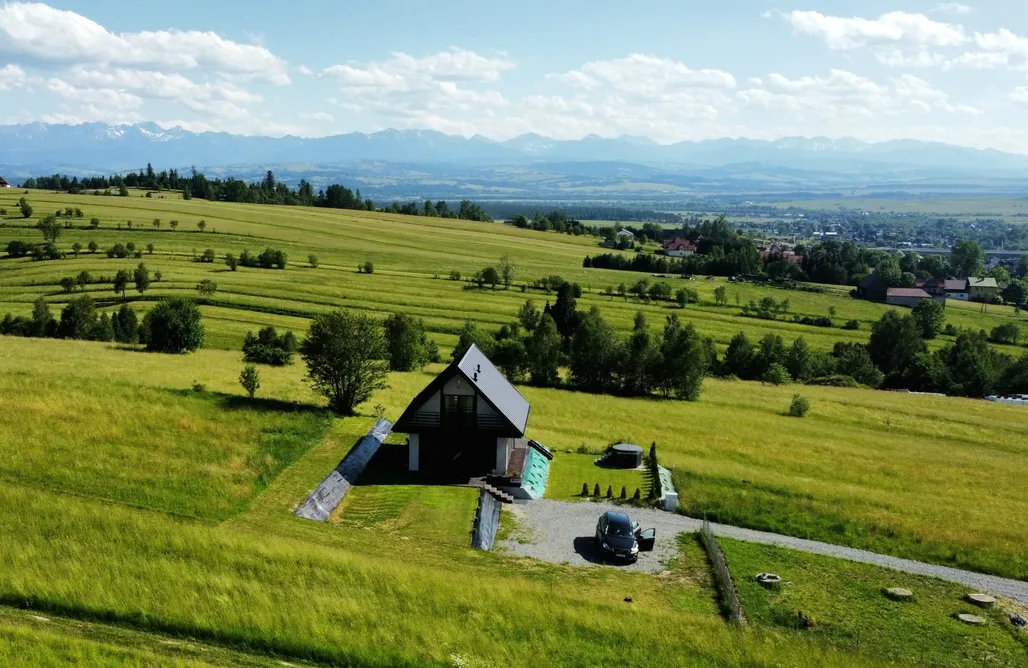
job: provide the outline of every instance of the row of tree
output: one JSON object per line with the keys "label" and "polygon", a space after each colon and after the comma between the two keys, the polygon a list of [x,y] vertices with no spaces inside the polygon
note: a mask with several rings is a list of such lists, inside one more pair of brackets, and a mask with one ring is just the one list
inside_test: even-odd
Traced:
{"label": "row of tree", "polygon": [[7,313],[0,323],[0,334],[17,336],[106,341],[115,341],[123,343],[144,343],[151,352],[179,353],[193,351],[203,345],[204,329],[199,311],[192,300],[177,298],[163,299],[139,321],[134,311],[125,305],[111,316],[97,308],[93,299],[84,294],[68,302],[61,311],[59,318],[53,316],[46,301],[41,297],[34,303],[32,316],[28,318]]}

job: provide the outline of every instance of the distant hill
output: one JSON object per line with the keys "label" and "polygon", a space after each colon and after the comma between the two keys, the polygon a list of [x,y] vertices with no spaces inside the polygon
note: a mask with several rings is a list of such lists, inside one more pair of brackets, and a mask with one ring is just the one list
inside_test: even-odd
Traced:
{"label": "distant hill", "polygon": [[374,177],[366,186],[383,195],[426,195],[440,192],[418,184],[445,178],[476,181],[468,192],[490,195],[506,192],[521,196],[605,191],[651,195],[658,191],[686,194],[852,187],[879,184],[889,187],[936,181],[949,188],[981,179],[1021,179],[1028,168],[1028,156],[913,140],[900,140],[871,144],[848,138],[795,137],[776,140],[722,139],[661,145],[642,137],[603,138],[593,135],[577,140],[557,140],[530,133],[500,142],[479,136],[469,138],[422,130],[387,130],[370,134],[352,133],[318,138],[246,136],[160,127],[153,123],[114,126],[101,123],[66,125],[36,123],[0,126],[0,173],[12,179],[56,172],[91,174],[138,169],[150,161],[155,167],[199,168],[248,178],[270,167],[300,179],[306,171],[317,185],[346,176],[357,182]]}

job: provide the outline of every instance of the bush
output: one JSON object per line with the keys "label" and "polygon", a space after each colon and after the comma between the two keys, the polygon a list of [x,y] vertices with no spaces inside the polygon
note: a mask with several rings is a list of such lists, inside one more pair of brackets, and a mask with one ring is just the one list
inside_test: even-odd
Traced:
{"label": "bush", "polygon": [[588,484],[584,482],[582,488],[582,490],[580,496],[585,497],[589,496],[589,493]]}
{"label": "bush", "polygon": [[372,274],[374,271],[374,264],[370,261],[368,261],[363,264],[362,268],[364,273],[368,274]]}
{"label": "bush", "polygon": [[279,335],[274,327],[269,326],[261,329],[256,337],[249,331],[245,337],[242,349],[244,360],[249,363],[264,364],[275,366],[283,366],[291,363],[293,354],[296,350],[297,344],[295,336],[290,332]]}
{"label": "bush", "polygon": [[6,251],[9,256],[15,258],[24,257],[32,253],[33,245],[17,240],[12,240],[7,244]]}
{"label": "bush", "polygon": [[1009,344],[1016,345],[1019,338],[1019,328],[1017,324],[1013,323],[1007,323],[993,328],[990,334],[990,338],[997,343]]}
{"label": "bush", "polygon": [[237,271],[238,260],[234,254],[228,253],[225,256],[225,263],[228,268],[232,271]]}
{"label": "bush", "polygon": [[802,418],[807,414],[810,408],[810,404],[809,400],[799,394],[793,396],[789,409],[789,415],[793,417]]}
{"label": "bush", "polygon": [[860,330],[860,325],[859,321],[855,320],[848,320],[843,327],[843,329],[850,330]]}
{"label": "bush", "polygon": [[761,377],[761,381],[767,383],[777,386],[788,384],[792,378],[785,366],[777,362],[770,364]]}
{"label": "bush", "polygon": [[259,374],[256,368],[252,365],[246,365],[240,375],[239,380],[240,384],[247,393],[250,398],[254,397],[257,390],[260,386]]}
{"label": "bush", "polygon": [[461,281],[461,272],[456,270],[451,270],[449,274],[449,279],[455,281]]}
{"label": "bush", "polygon": [[180,353],[193,351],[203,345],[205,332],[200,313],[195,303],[191,300],[176,297],[162,300],[144,318],[144,327],[146,331],[147,349],[153,352]]}
{"label": "bush", "polygon": [[308,254],[308,262],[311,268],[317,268],[319,263],[317,255],[312,254]]}
{"label": "bush", "polygon": [[216,255],[213,249],[208,248],[204,250],[204,251],[198,259],[197,261],[207,263],[213,263],[215,259]]}

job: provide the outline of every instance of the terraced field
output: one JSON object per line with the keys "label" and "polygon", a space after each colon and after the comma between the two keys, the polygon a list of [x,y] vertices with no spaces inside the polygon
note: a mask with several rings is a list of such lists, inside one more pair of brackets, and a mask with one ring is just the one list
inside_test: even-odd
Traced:
{"label": "terraced field", "polygon": [[[604,289],[648,277],[639,273],[581,268],[584,256],[601,252],[594,239],[516,229],[497,224],[321,209],[216,203],[197,200],[102,197],[14,191],[0,194],[0,207],[9,211],[0,228],[0,242],[42,240],[34,225],[40,216],[69,206],[82,208],[83,216],[62,232],[57,244],[70,255],[58,261],[0,258],[0,313],[27,314],[40,294],[57,307],[73,296],[61,291],[60,280],[87,270],[97,281],[82,291],[114,307],[117,299],[110,282],[118,269],[133,269],[140,261],[163,276],[142,296],[130,289],[128,297],[134,308],[148,308],[148,302],[166,295],[197,295],[195,287],[203,278],[216,281],[218,289],[202,309],[208,324],[208,347],[237,348],[247,330],[267,325],[303,332],[309,316],[341,306],[383,315],[401,310],[422,317],[442,346],[452,345],[455,333],[468,318],[492,329],[512,320],[526,298],[541,304],[553,297],[534,290],[523,291],[524,284],[555,273],[582,285],[585,290],[580,307],[598,306],[611,324],[627,332],[637,311],[647,312],[651,326],[660,327],[671,307],[603,296]],[[831,287],[824,293],[785,291],[748,285],[729,285],[727,306],[715,306],[712,292],[724,280],[687,282],[700,295],[701,303],[687,307],[683,316],[722,346],[741,330],[755,340],[770,330],[790,340],[802,334],[814,348],[829,350],[836,341],[866,341],[870,325],[886,310],[884,306],[850,299],[843,288]],[[740,306],[768,295],[789,301],[791,315],[823,317],[835,306],[837,327],[828,329],[796,324],[790,321],[769,322],[740,317]],[[475,289],[468,282],[448,280],[452,270],[466,278],[507,254],[517,265],[516,285],[509,290]],[[988,329],[1011,320],[1026,321],[1005,307],[992,307],[983,315],[978,305],[957,303],[948,310],[948,321],[956,326]],[[259,252],[268,246],[286,251],[289,263],[284,271],[242,268],[232,273],[223,263],[225,253]],[[109,259],[102,252],[71,254],[72,243],[86,248],[92,240],[101,248],[133,242],[143,258]],[[32,219],[15,218],[17,197],[26,196],[36,209]],[[217,255],[213,264],[193,261],[209,248]],[[841,325],[852,318],[861,322],[861,331],[842,330]],[[357,266],[369,261],[374,264],[374,274],[358,273]],[[94,216],[101,220],[98,230],[90,230],[87,222]],[[318,268],[309,266],[308,255],[317,255]],[[201,219],[207,224],[204,233],[196,228]],[[672,279],[673,288],[684,282]]]}

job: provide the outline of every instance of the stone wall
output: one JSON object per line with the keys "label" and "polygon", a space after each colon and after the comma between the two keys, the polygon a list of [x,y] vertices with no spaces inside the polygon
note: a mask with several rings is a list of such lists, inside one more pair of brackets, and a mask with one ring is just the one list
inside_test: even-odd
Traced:
{"label": "stone wall", "polygon": [[473,524],[471,539],[471,547],[478,550],[490,551],[493,547],[498,530],[502,503],[490,493],[483,489],[481,493]]}

